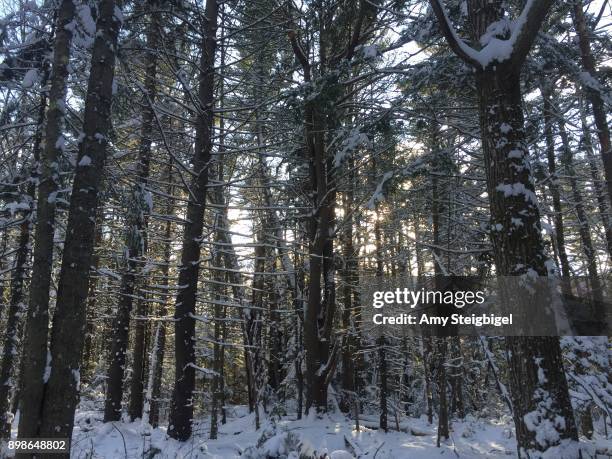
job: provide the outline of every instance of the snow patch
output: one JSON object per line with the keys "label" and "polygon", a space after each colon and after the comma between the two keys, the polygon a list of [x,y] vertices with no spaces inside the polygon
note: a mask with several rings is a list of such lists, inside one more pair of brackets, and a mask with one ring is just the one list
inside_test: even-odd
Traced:
{"label": "snow patch", "polygon": [[26,73],[22,81],[21,85],[24,89],[28,89],[33,87],[33,86],[39,82],[40,77],[38,69],[31,69],[26,72]]}
{"label": "snow patch", "polygon": [[78,164],[78,166],[82,167],[86,167],[91,165],[92,164],[92,160],[91,159],[88,155],[84,155],[80,160]]}
{"label": "snow patch", "polygon": [[47,350],[46,365],[43,376],[43,383],[47,383],[50,377],[52,369],[51,364],[52,358],[49,350]]}

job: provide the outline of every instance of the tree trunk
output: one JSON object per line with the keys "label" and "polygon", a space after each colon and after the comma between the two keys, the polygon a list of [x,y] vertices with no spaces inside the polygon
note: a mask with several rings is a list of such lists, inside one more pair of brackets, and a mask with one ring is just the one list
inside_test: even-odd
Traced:
{"label": "tree trunk", "polygon": [[205,31],[202,43],[198,97],[195,151],[193,160],[195,176],[192,182],[184,230],[178,284],[180,288],[176,300],[175,315],[175,385],[172,396],[168,435],[180,441],[185,441],[191,437],[194,402],[193,395],[195,384],[195,352],[194,348],[195,330],[195,322],[194,318],[199,270],[199,266],[204,213],[206,202],[209,165],[211,159],[214,98],[214,71],[217,23],[217,0],[207,0],[205,11]]}
{"label": "tree trunk", "polygon": [[[491,216],[490,236],[498,276],[547,276],[548,265],[541,235],[540,218],[528,156],[521,96],[520,73],[521,67],[553,2],[549,0],[526,3],[523,25],[518,29],[509,55],[485,64],[475,58],[461,46],[439,0],[430,0],[442,32],[453,51],[475,69],[480,124]],[[509,354],[509,366],[519,457],[538,455],[565,440],[573,441],[578,439],[567,383],[563,369],[559,341],[557,337],[506,337]],[[504,17],[502,0],[469,0],[467,5],[472,34],[472,42],[478,44],[491,25]],[[555,427],[556,435],[545,438],[537,434],[545,423]]]}
{"label": "tree trunk", "polygon": [[455,336],[451,338],[452,350],[451,354],[453,363],[452,368],[451,378],[453,394],[452,397],[453,403],[452,401],[453,406],[450,413],[456,413],[461,420],[465,417],[465,413],[463,395],[463,390],[464,370],[462,349],[460,337]]}
{"label": "tree trunk", "polygon": [[437,444],[437,447],[440,447],[441,441],[449,439],[449,418],[447,398],[447,371],[446,366],[447,344],[447,338],[443,336],[436,338],[437,345],[438,375],[439,409]]}
{"label": "tree trunk", "polygon": [[254,256],[254,269],[255,273],[253,277],[252,292],[252,308],[246,311],[247,352],[249,358],[247,371],[250,375],[250,386],[252,393],[250,399],[252,402],[255,413],[257,429],[259,426],[259,410],[260,394],[262,387],[261,374],[263,369],[262,354],[262,312],[264,308],[264,276],[266,256],[265,237],[263,234],[263,229],[259,228],[255,241]]}
{"label": "tree trunk", "polygon": [[383,332],[381,332],[381,336],[377,339],[379,374],[380,382],[379,393],[380,419],[379,421],[380,429],[387,433],[388,430],[388,411],[387,398],[388,386],[387,381],[388,377],[387,372],[386,347],[386,340]]}
{"label": "tree trunk", "polygon": [[353,290],[356,286],[355,276],[357,275],[354,260],[356,255],[353,243],[353,218],[351,213],[353,206],[353,180],[348,184],[349,190],[343,194],[343,207],[345,219],[343,237],[343,250],[344,266],[341,271],[343,282],[342,290],[343,294],[342,325],[345,334],[342,355],[342,386],[343,392],[341,408],[346,412],[350,414],[356,395],[355,360],[356,352],[356,333],[353,310]]}
{"label": "tree trunk", "polygon": [[[309,287],[308,302],[304,322],[304,344],[306,355],[306,410],[313,408],[318,412],[325,412],[327,408],[327,387],[326,380],[333,366],[330,360],[330,351],[331,331],[335,305],[333,292],[331,259],[332,243],[330,232],[333,222],[333,193],[329,193],[327,163],[325,151],[322,116],[312,104],[307,110],[307,135],[311,159],[311,183],[315,200],[310,224],[309,273]],[[321,295],[321,286],[324,290],[323,299]]]}
{"label": "tree trunk", "polygon": [[[159,13],[155,12],[151,16],[150,22],[147,29],[144,91],[143,98],[144,111],[142,115],[141,137],[137,167],[137,178],[131,193],[131,199],[127,222],[125,250],[127,257],[125,271],[122,276],[121,285],[118,300],[117,314],[113,323],[113,337],[111,349],[111,358],[107,375],[107,389],[104,422],[117,421],[121,418],[121,409],[125,363],[129,337],[130,320],[136,283],[146,250],[146,236],[147,222],[145,214],[151,211],[148,207],[146,195],[151,151],[153,121],[155,116],[153,105],[156,97],[156,85],[157,59],[156,52],[160,30],[159,23]],[[134,361],[134,371],[132,375],[132,391],[130,397],[130,417],[133,419],[142,415],[144,328],[146,323],[142,320],[137,320],[136,325]],[[140,299],[138,304],[141,314],[145,310]]]}
{"label": "tree trunk", "polygon": [[426,407],[428,422],[431,426],[433,422],[433,405],[432,382],[432,363],[432,336],[423,336],[422,341],[422,349],[421,349],[424,373],[424,395],[426,402]]}
{"label": "tree trunk", "polygon": [[78,402],[80,376],[79,371],[85,327],[86,297],[95,235],[95,217],[98,201],[98,194],[105,164],[110,120],[115,53],[121,20],[119,7],[114,0],[102,0],[100,6],[84,115],[83,138],[80,144],[76,171],[72,191],[57,297],[57,305],[54,317],[51,340],[49,368],[50,374],[43,398],[40,432],[40,436],[54,438],[71,438],[75,409]]}
{"label": "tree trunk", "polygon": [[[26,307],[24,303],[24,282],[27,275],[27,265],[32,229],[32,221],[35,215],[32,211],[31,206],[36,197],[36,190],[33,178],[37,176],[35,168],[30,173],[31,179],[27,185],[26,194],[30,208],[22,214],[23,221],[20,226],[18,244],[14,260],[15,264],[11,277],[11,289],[4,347],[4,353],[0,367],[0,418],[0,439],[9,438],[12,425],[12,419],[22,398],[24,383],[23,379],[28,363],[24,358],[25,334],[20,329],[22,318],[26,313]],[[41,155],[43,128],[48,99],[47,94],[42,92],[38,115],[37,126],[33,142],[33,156],[35,167],[39,164]],[[21,344],[21,355],[19,371],[18,375],[12,376],[16,357],[19,353],[17,344]],[[4,231],[2,256],[8,242],[8,230]],[[46,84],[48,76],[48,70],[45,65],[42,86]],[[0,291],[0,302],[4,307],[4,302]],[[12,387],[17,387],[13,394]],[[2,315],[2,308],[0,312],[0,318]],[[20,335],[22,339],[18,343]]]}
{"label": "tree trunk", "polygon": [[145,361],[145,357],[147,353],[146,326],[148,322],[148,315],[147,311],[146,298],[139,298],[137,301],[135,330],[134,337],[134,343],[132,363],[132,371],[130,383],[130,397],[128,407],[128,415],[132,421],[142,417],[144,402],[144,395]]}
{"label": "tree trunk", "polygon": [[547,85],[541,89],[542,96],[544,103],[543,111],[544,125],[544,129],[549,176],[548,184],[552,197],[554,214],[555,232],[554,239],[561,269],[561,274],[563,278],[562,288],[564,293],[571,294],[571,287],[569,282],[569,278],[571,274],[568,258],[565,246],[565,235],[559,187],[559,180],[556,170],[555,147],[553,132],[553,108],[551,100],[551,93],[552,89]]}
{"label": "tree trunk", "polygon": [[11,409],[11,403],[15,387],[15,375],[19,352],[19,331],[21,318],[25,312],[23,285],[27,270],[27,262],[29,249],[31,218],[33,214],[24,211],[23,220],[19,226],[18,247],[15,256],[15,261],[11,281],[11,292],[4,338],[3,352],[0,367],[0,439],[8,439],[10,435],[13,416]]}
{"label": "tree trunk", "polygon": [[[481,71],[477,75],[477,85],[481,130],[492,222],[490,234],[498,276],[513,276],[528,273],[544,276],[548,274],[547,261],[541,236],[540,217],[534,190],[534,182],[527,158],[519,75],[516,69],[501,64],[494,70]],[[577,433],[561,358],[561,352],[558,337],[508,337],[506,341],[510,354],[511,387],[519,453],[520,458],[534,451],[545,451],[554,444],[536,439],[536,431],[528,429],[529,417],[538,412],[541,419],[563,418],[565,422],[557,426],[558,440],[568,439],[577,440]],[[541,380],[537,376],[539,371],[544,371],[546,378]],[[543,404],[546,393],[549,397],[550,405]]]}
{"label": "tree trunk", "polygon": [[[221,186],[217,186],[214,190],[215,204],[221,206],[216,210],[215,223],[215,236],[211,256],[212,263],[211,268],[211,274],[215,282],[213,286],[214,312],[213,321],[214,333],[213,352],[213,369],[214,373],[211,386],[211,412],[210,439],[216,439],[218,434],[218,413],[220,407],[224,414],[224,366],[226,329],[226,307],[222,303],[227,294],[225,285],[223,285],[224,280],[229,280],[223,270],[223,257],[221,253],[224,249],[222,242],[224,238],[221,232],[225,230],[224,224],[227,211],[227,207],[221,205],[225,202]],[[219,127],[219,145],[216,157],[217,179],[220,185],[224,180],[225,128],[225,120],[222,114],[218,119]],[[218,88],[219,107],[224,107],[224,85],[222,80]],[[225,65],[226,47],[220,47],[221,65]],[[224,36],[224,13],[223,8],[220,13],[222,26],[220,34]]]}
{"label": "tree trunk", "polygon": [[[583,201],[582,194],[578,186],[575,169],[573,163],[573,154],[571,148],[568,134],[565,127],[565,122],[560,116],[558,119],[559,130],[562,141],[562,148],[561,161],[569,178],[578,224],[583,250],[587,267],[592,296],[593,299],[597,305],[603,304],[603,293],[598,272],[596,254],[592,240],[590,227]],[[598,307],[595,311],[595,320],[601,323],[605,322],[604,310]],[[555,112],[559,113],[558,107],[554,104]]]}
{"label": "tree trunk", "polygon": [[[271,275],[267,283],[267,290],[269,293],[268,305],[269,303],[268,360],[268,386],[275,392],[279,390],[282,380],[282,363],[281,359],[282,353],[283,330],[281,326],[281,318],[279,310],[279,296],[276,283],[276,276]],[[276,270],[274,258],[272,261],[272,275]]]}
{"label": "tree trunk", "polygon": [[576,0],[573,5],[572,15],[574,24],[578,38],[578,42],[581,54],[582,65],[584,70],[583,79],[586,95],[592,107],[596,127],[600,145],[600,152],[604,166],[604,170],[607,186],[609,202],[612,202],[612,147],[610,135],[610,130],[607,122],[605,106],[601,92],[603,87],[599,84],[595,65],[596,64],[591,51],[590,40],[590,30],[586,21],[583,9],[583,2],[580,0]]}
{"label": "tree trunk", "polygon": [[59,179],[58,158],[63,147],[62,128],[64,117],[72,29],[67,25],[74,19],[75,5],[72,0],[62,0],[56,19],[51,82],[44,147],[38,188],[37,207],[37,222],[35,231],[33,268],[30,285],[30,294],[23,349],[24,362],[21,383],[22,400],[18,430],[20,438],[32,438],[37,434],[39,426],[44,387],[43,378],[48,357],[47,345],[49,322],[49,295],[53,257],[55,221],[55,205]]}
{"label": "tree trunk", "polygon": [[[166,328],[165,317],[167,314],[169,278],[169,270],[172,247],[172,226],[171,217],[174,212],[172,199],[168,198],[166,212],[168,219],[165,224],[164,241],[164,255],[162,271],[162,296],[161,305],[159,311],[160,321],[158,326],[157,345],[155,349],[156,355],[155,359],[156,363],[153,376],[149,422],[154,427],[159,426],[159,417],[164,355],[165,355],[166,335]],[[172,161],[168,162],[168,188],[167,192],[168,196],[172,196],[173,190]]]}
{"label": "tree trunk", "polygon": [[607,199],[607,190],[601,179],[598,165],[595,156],[592,143],[591,134],[588,127],[583,99],[581,97],[580,102],[580,110],[581,124],[583,135],[583,140],[584,150],[589,164],[589,168],[598,205],[599,214],[604,231],[607,245],[607,250],[608,254],[612,259],[612,227],[610,223],[609,206]]}
{"label": "tree trunk", "polygon": [[99,276],[97,272],[100,262],[100,254],[95,250],[101,246],[103,234],[102,230],[103,226],[103,209],[99,208],[97,213],[96,222],[96,232],[92,265],[92,270],[95,274],[90,278],[87,299],[87,318],[85,339],[81,369],[81,380],[84,384],[88,384],[91,380],[97,359],[96,348],[96,343],[99,339],[97,336],[97,323],[99,319],[96,309],[96,303],[97,297],[96,292]]}
{"label": "tree trunk", "polygon": [[[223,283],[225,277],[222,270],[222,256],[220,252],[223,249],[220,242],[223,238],[216,234],[215,241],[214,252],[211,257],[213,261],[211,268],[213,270],[212,274],[215,281],[213,288],[215,292],[214,297],[213,336],[213,369],[214,373],[212,381],[211,394],[211,412],[210,439],[216,439],[218,431],[218,414],[219,406],[223,397],[220,391],[222,390],[223,370],[224,359],[223,358],[224,348],[222,340],[222,330],[225,319],[226,307],[221,304],[224,300],[225,293]],[[220,232],[219,223],[223,220],[217,217],[216,232]],[[224,212],[224,209],[219,209],[219,212]],[[221,179],[223,174],[219,174]],[[222,188],[217,187],[219,191]]]}

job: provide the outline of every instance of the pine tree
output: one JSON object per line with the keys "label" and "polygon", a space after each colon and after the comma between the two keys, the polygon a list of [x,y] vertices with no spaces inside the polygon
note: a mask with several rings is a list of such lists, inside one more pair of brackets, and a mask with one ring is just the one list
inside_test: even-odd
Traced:
{"label": "pine tree", "polygon": [[218,5],[216,0],[207,0],[204,14],[205,26],[201,49],[200,69],[196,129],[196,141],[193,162],[194,179],[191,185],[190,197],[187,208],[187,222],[184,226],[183,243],[181,253],[181,264],[179,270],[179,283],[180,289],[176,299],[175,310],[175,386],[173,391],[168,433],[171,437],[184,442],[191,437],[193,412],[193,395],[195,380],[195,356],[194,349],[195,325],[194,314],[200,261],[200,243],[202,235],[204,211],[206,203],[208,177],[211,158],[214,98],[214,68],[216,44]]}
{"label": "pine tree", "polygon": [[115,58],[119,31],[122,20],[121,8],[114,0],[102,0],[100,4],[85,107],[83,134],[79,147],[76,172],[72,189],[66,235],[57,295],[57,305],[54,316],[46,373],[49,373],[42,401],[41,422],[38,435],[49,438],[70,438],[73,430],[74,416],[79,394],[81,355],[85,330],[86,300],[95,233],[95,217],[98,204],[98,195],[107,153],[108,136],[110,131],[112,92]]}

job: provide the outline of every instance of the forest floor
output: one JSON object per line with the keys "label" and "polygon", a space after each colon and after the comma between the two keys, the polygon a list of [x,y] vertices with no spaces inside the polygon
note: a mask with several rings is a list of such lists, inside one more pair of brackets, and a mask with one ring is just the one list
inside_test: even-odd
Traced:
{"label": "forest floor", "polygon": [[[360,431],[355,430],[355,421],[341,414],[327,414],[323,418],[307,417],[297,421],[294,416],[284,416],[276,422],[265,420],[259,430],[255,430],[255,417],[243,406],[234,406],[228,409],[227,423],[219,426],[218,439],[209,440],[210,420],[205,418],[195,424],[192,440],[182,443],[169,438],[164,427],[152,429],[138,420],[134,422],[102,423],[102,413],[98,410],[77,412],[73,437],[71,459],[266,459],[271,458],[294,459],[312,458],[339,459],[419,459],[442,458],[477,459],[516,458],[516,442],[511,418],[506,416],[494,421],[467,416],[464,420],[452,420],[450,440],[436,447],[437,433],[436,422],[430,426],[425,418],[404,418],[397,423],[392,416],[389,420],[389,432],[385,433],[375,428],[379,423],[376,416],[361,416]],[[594,446],[612,451],[612,440],[600,440],[583,445],[592,450]]]}
{"label": "forest floor", "polygon": [[[193,439],[182,444],[167,437],[165,427],[152,430],[150,440],[150,451],[158,455],[148,457],[195,459],[205,458],[226,459],[242,457],[251,459],[283,457],[294,459],[301,457],[325,457],[326,452],[331,459],[346,459],[356,457],[384,459],[422,459],[443,457],[473,459],[502,457],[511,458],[516,457],[514,435],[510,418],[504,418],[496,422],[475,419],[470,417],[460,422],[453,422],[450,441],[436,448],[436,426],[429,426],[425,418],[402,420],[399,424],[400,432],[396,431],[397,425],[393,418],[389,419],[390,431],[386,434],[368,426],[375,427],[378,423],[374,416],[361,418],[360,431],[356,431],[354,421],[340,414],[331,414],[321,418],[305,418],[297,421],[294,416],[284,417],[274,423],[267,421],[262,422],[262,428],[255,432],[255,416],[248,413],[245,407],[233,407],[228,414],[226,425],[220,425],[218,439],[209,440],[209,420],[204,420],[195,426]],[[73,458],[101,458],[106,459],[147,457],[143,452],[146,441],[146,429],[141,422],[105,424],[100,422],[100,412],[80,412],[77,416],[73,444]]]}

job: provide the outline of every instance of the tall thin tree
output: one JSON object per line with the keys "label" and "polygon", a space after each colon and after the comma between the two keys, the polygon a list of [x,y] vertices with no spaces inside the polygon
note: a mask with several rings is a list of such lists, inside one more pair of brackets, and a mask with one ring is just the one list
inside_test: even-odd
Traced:
{"label": "tall thin tree", "polygon": [[40,413],[41,422],[38,434],[43,437],[71,439],[74,422],[74,416],[79,395],[81,355],[84,339],[88,284],[95,237],[95,221],[99,192],[106,160],[110,129],[115,57],[117,52],[118,36],[122,21],[122,14],[119,3],[113,0],[101,0],[99,7],[84,114],[83,135],[79,147],[75,177],[73,183],[63,256],[59,279],[56,310],[54,315],[49,354],[45,375],[46,385]]}
{"label": "tall thin tree", "polygon": [[173,390],[168,432],[171,437],[184,442],[191,437],[194,405],[195,369],[195,321],[194,317],[199,270],[204,213],[206,202],[212,147],[212,130],[213,126],[215,57],[218,8],[218,0],[207,0],[204,15],[204,26],[201,51],[196,128],[196,136],[193,163],[194,176],[191,185],[184,229],[178,280],[179,288],[175,305],[175,386]]}

